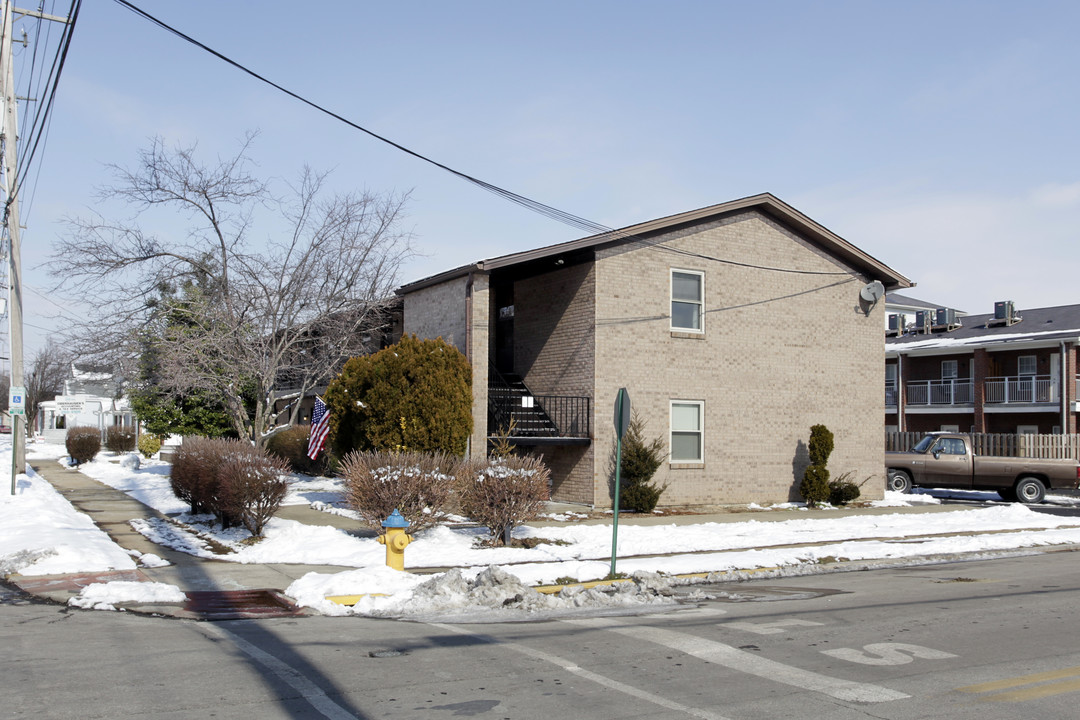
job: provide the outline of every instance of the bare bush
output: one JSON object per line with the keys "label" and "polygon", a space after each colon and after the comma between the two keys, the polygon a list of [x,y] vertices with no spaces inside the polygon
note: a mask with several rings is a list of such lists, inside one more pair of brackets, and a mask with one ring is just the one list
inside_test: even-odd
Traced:
{"label": "bare bush", "polygon": [[106,431],[106,436],[105,445],[108,450],[117,453],[134,451],[136,444],[136,432],[134,428],[117,426],[109,426]]}
{"label": "bare bush", "polygon": [[232,454],[224,458],[217,471],[219,486],[218,497],[223,515],[238,520],[254,537],[261,537],[264,526],[278,510],[287,493],[288,484],[283,476],[290,471],[287,461],[256,451]]}
{"label": "bare bush", "polygon": [[80,465],[93,459],[101,449],[100,432],[97,428],[81,426],[69,428],[66,434],[65,445],[69,456],[75,465]]}
{"label": "bare bush", "polygon": [[536,457],[508,456],[494,459],[490,462],[463,462],[457,477],[461,511],[471,519],[488,527],[491,533],[491,543],[497,545],[502,543],[505,536],[514,526],[536,517],[549,497],[550,470]]}
{"label": "bare bush", "polygon": [[454,456],[443,454],[376,452],[352,452],[344,460],[340,471],[346,481],[347,501],[369,527],[381,532],[383,522],[396,508],[410,524],[409,531],[416,532],[436,524],[443,513],[451,495],[456,468],[459,462]]}

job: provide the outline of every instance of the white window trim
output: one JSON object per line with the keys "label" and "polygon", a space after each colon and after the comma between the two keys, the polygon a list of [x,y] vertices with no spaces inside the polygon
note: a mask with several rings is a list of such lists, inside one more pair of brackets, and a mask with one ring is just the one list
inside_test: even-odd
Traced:
{"label": "white window trim", "polygon": [[[958,379],[959,366],[957,360],[943,360],[941,363],[941,377],[943,380],[948,379]],[[951,373],[947,374],[946,369],[947,367],[951,369]]]}
{"label": "white window trim", "polygon": [[[678,268],[670,268],[669,277],[669,296],[670,330],[676,332],[704,334],[705,330],[705,273],[701,271]],[[700,298],[698,302],[698,309],[700,328],[698,329],[676,326],[674,324],[674,314],[671,310],[671,305],[675,302],[690,302],[685,300],[676,300],[673,293],[675,273],[700,276]]]}
{"label": "white window trim", "polygon": [[[669,401],[669,460],[671,464],[702,464],[704,461],[704,452],[705,440],[704,431],[705,419],[704,408],[705,402],[702,400],[694,400],[674,399]],[[674,407],[677,405],[694,405],[698,407],[698,412],[699,428],[697,432],[700,437],[699,445],[700,449],[699,457],[695,459],[675,459],[673,456],[673,435],[675,431],[673,425]]]}
{"label": "white window trim", "polygon": [[[1018,357],[1017,366],[1017,372],[1018,376],[1024,376],[1024,377],[1037,375],[1037,370],[1038,368],[1036,355],[1022,355]],[[1025,372],[1021,369],[1023,364],[1022,361],[1026,360],[1030,358],[1031,366],[1031,372]]]}

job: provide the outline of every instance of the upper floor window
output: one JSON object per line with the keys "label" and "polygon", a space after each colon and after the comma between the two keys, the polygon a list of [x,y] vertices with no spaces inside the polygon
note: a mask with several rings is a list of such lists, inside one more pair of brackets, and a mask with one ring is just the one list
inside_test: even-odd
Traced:
{"label": "upper floor window", "polygon": [[1037,360],[1035,355],[1023,355],[1018,357],[1018,375],[1037,375]]}
{"label": "upper floor window", "polygon": [[671,462],[696,463],[703,462],[703,401],[671,401],[671,451],[670,456]]}
{"label": "upper floor window", "polygon": [[683,270],[671,270],[671,330],[697,332],[703,332],[704,279],[704,273],[695,271]]}
{"label": "upper floor window", "polygon": [[958,360],[946,360],[941,362],[941,375],[942,379],[956,379],[958,376]]}

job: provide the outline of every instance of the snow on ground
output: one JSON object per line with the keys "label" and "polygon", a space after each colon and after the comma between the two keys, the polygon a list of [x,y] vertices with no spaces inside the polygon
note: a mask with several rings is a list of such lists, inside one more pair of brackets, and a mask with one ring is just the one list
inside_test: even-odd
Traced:
{"label": "snow on ground", "polygon": [[78,512],[46,481],[32,472],[18,475],[15,494],[11,495],[10,470],[12,466],[11,435],[0,436],[0,468],[4,469],[0,493],[0,575],[19,573],[25,575],[42,575],[134,569],[136,564],[132,557],[118,546],[85,515]]}
{"label": "snow on ground", "polygon": [[[605,577],[610,569],[611,526],[581,524],[577,513],[565,513],[566,525],[549,527],[519,526],[515,538],[545,540],[532,548],[489,548],[477,546],[486,529],[445,524],[420,533],[406,551],[406,567],[448,567],[457,569],[433,575],[395,572],[384,567],[385,548],[372,539],[327,526],[275,518],[266,526],[264,539],[252,544],[243,529],[218,529],[210,516],[194,516],[169,490],[167,463],[143,460],[140,467],[103,452],[98,459],[79,468],[86,474],[172,516],[170,521],[133,519],[132,526],[158,544],[197,556],[243,563],[287,563],[343,566],[341,573],[307,573],[285,591],[304,605],[330,615],[354,614],[411,618],[529,619],[583,611],[624,612],[671,605],[670,575],[780,567],[794,574],[808,564],[822,565],[842,559],[868,561],[964,552],[985,552],[1059,544],[1080,544],[1080,519],[1040,514],[1019,503],[944,512],[813,518],[802,515],[783,520],[782,512],[804,508],[753,508],[754,515],[734,515],[729,522],[695,522],[684,516],[669,524],[647,526],[624,524],[620,527],[618,571],[632,575],[631,580],[606,589],[569,588],[556,595],[541,595],[529,586],[573,579],[584,581]],[[0,500],[0,571],[45,574],[132,568],[135,562],[39,477],[20,475],[18,495]],[[72,600],[79,607],[107,608],[121,602],[169,602],[174,586],[133,588],[124,583],[108,583]],[[287,503],[343,514],[341,481],[298,476],[292,481]],[[889,493],[874,506],[893,507],[940,503],[944,490],[904,495]],[[64,447],[38,443],[27,449],[31,459],[64,462]],[[10,439],[0,438],[0,467],[10,464]],[[327,601],[327,596],[363,596],[351,607]],[[961,493],[966,499],[996,499],[993,493]],[[1055,497],[1057,504],[1079,504],[1077,498]],[[143,565],[152,566],[154,556],[142,556]],[[763,512],[776,519],[758,519]]]}

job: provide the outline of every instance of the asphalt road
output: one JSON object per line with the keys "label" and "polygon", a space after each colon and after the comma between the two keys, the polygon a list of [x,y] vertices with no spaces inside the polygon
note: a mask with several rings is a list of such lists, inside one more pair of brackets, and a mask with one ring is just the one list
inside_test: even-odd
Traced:
{"label": "asphalt road", "polygon": [[347,618],[310,618],[204,623],[28,604],[8,595],[0,607],[4,717],[87,718],[553,718],[701,718],[743,720],[766,718],[1075,718],[1080,697],[1080,647],[1074,614],[1080,595],[1080,556],[1071,551],[1004,559],[824,575],[709,587],[717,598],[675,612],[635,617],[578,618],[547,622],[491,625],[444,625]]}

